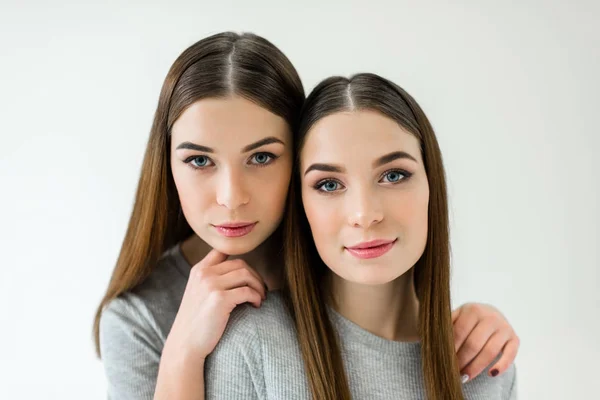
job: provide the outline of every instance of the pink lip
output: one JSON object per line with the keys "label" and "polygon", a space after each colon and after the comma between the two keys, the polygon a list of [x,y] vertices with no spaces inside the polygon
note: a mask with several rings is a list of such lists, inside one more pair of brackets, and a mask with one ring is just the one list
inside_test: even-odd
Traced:
{"label": "pink lip", "polygon": [[217,231],[217,232],[226,237],[241,237],[246,235],[251,232],[257,223],[239,222],[241,223],[226,223],[219,225],[213,225]]}
{"label": "pink lip", "polygon": [[377,240],[366,242],[360,243],[354,246],[350,247],[345,247],[347,251],[354,256],[361,259],[367,259],[380,257],[386,253],[392,248],[396,241],[396,240]]}

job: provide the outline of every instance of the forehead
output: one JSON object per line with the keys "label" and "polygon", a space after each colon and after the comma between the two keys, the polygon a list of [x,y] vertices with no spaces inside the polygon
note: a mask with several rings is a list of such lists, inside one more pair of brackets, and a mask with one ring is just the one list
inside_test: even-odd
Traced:
{"label": "forehead", "polygon": [[302,149],[301,160],[304,167],[307,163],[320,162],[343,163],[351,161],[358,163],[362,161],[369,162],[376,158],[393,151],[406,151],[421,162],[420,144],[418,139],[393,120],[377,112],[368,110],[360,110],[349,112],[341,112],[330,115],[320,120],[309,130]]}
{"label": "forehead", "polygon": [[248,143],[269,136],[274,136],[288,143],[291,138],[288,124],[283,118],[275,114],[251,101],[238,96],[234,96],[226,98],[208,98],[197,101],[188,107],[175,122],[172,129],[173,141],[199,141],[206,145],[209,141],[212,146],[219,148],[219,144],[243,146]]}

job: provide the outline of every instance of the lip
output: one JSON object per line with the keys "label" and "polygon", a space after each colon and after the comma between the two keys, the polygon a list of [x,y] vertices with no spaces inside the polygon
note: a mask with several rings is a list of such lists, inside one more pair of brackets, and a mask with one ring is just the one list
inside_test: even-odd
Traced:
{"label": "lip", "polygon": [[392,243],[396,241],[396,239],[391,240],[377,239],[379,240],[374,240],[366,242],[359,243],[353,246],[346,247],[349,249],[365,249],[384,245]]}
{"label": "lip", "polygon": [[350,254],[358,258],[363,259],[367,259],[376,258],[381,256],[388,252],[393,247],[397,240],[398,239],[392,240],[375,240],[367,242],[363,242],[353,246],[345,248]]}
{"label": "lip", "polygon": [[217,225],[212,225],[216,227],[229,228],[239,228],[255,224],[255,222],[227,222],[229,223],[225,223]]}
{"label": "lip", "polygon": [[230,222],[217,225],[213,225],[217,232],[222,235],[226,237],[241,237],[246,235],[250,233],[254,228],[257,222]]}

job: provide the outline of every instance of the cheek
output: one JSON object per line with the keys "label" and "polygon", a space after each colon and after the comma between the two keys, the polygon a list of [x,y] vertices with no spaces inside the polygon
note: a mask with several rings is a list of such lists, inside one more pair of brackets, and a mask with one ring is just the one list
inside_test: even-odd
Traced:
{"label": "cheek", "polygon": [[251,196],[257,207],[265,209],[266,211],[283,213],[284,208],[289,186],[291,174],[291,162],[281,162],[269,168],[265,167],[264,171],[258,171],[250,190],[252,190]]}
{"label": "cheek", "polygon": [[426,186],[407,195],[402,197],[400,201],[396,201],[395,205],[392,207],[393,211],[393,219],[400,224],[405,240],[420,246],[426,243],[428,227],[428,215],[429,193]]}
{"label": "cheek", "polygon": [[191,216],[192,218],[197,213],[201,212],[211,195],[211,191],[208,185],[204,182],[200,182],[198,175],[195,171],[191,171],[189,167],[185,166],[175,166],[172,170],[173,177],[176,188],[183,211],[187,218]]}
{"label": "cheek", "polygon": [[284,203],[287,196],[291,177],[292,165],[291,159],[284,160],[280,160],[281,162],[275,168],[273,181],[277,183],[273,186],[274,196],[279,202]]}
{"label": "cheek", "polygon": [[335,200],[314,193],[303,194],[303,202],[305,211],[310,227],[314,241],[321,258],[327,261],[327,254],[335,250],[338,244],[340,223],[339,208],[335,206]]}

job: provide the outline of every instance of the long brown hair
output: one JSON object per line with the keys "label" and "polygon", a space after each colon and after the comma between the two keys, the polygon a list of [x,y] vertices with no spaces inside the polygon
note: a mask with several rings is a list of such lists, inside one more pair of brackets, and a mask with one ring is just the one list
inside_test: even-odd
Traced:
{"label": "long brown hair", "polygon": [[414,281],[419,303],[419,328],[421,343],[421,354],[426,391],[430,400],[463,400],[459,370],[454,348],[450,296],[450,251],[446,185],[441,153],[433,129],[424,113],[415,100],[399,86],[374,74],[359,74],[349,78],[331,77],[317,85],[305,102],[298,131],[295,137],[297,155],[287,207],[285,239],[286,269],[285,295],[295,323],[313,398],[320,400],[343,400],[351,398],[337,338],[326,311],[326,293],[320,288],[329,270],[318,255],[302,205],[300,191],[299,157],[308,131],[320,119],[337,112],[363,109],[374,110],[390,118],[419,139],[430,192],[428,215],[428,234],[424,252],[414,267]]}
{"label": "long brown hair", "polygon": [[184,218],[170,167],[170,132],[174,123],[187,107],[200,99],[238,95],[254,102],[286,120],[292,132],[296,130],[305,95],[301,81],[292,63],[278,48],[264,38],[248,33],[240,34],[225,32],[202,39],[185,50],[172,65],[165,79],[160,95],[144,158],[133,209],[119,256],[106,292],[96,312],[93,329],[93,335],[98,356],[100,356],[99,339],[99,325],[102,311],[110,301],[141,284],[149,275],[163,252],[192,234],[192,230]]}

